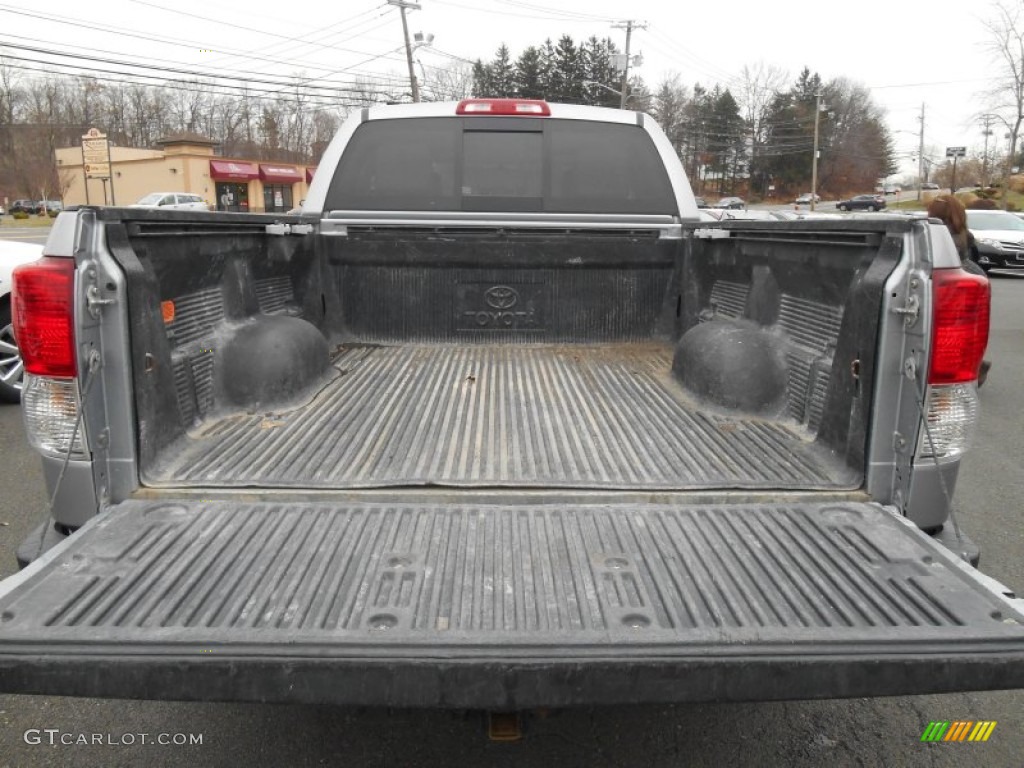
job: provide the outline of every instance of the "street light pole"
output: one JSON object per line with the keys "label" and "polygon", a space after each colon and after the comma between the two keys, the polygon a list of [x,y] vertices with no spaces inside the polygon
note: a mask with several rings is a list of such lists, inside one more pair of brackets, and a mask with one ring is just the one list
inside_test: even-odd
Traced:
{"label": "street light pole", "polygon": [[[582,81],[582,85],[587,86],[591,86],[600,88],[620,97],[625,96],[623,92],[596,81],[584,80],[586,81]],[[632,97],[632,93],[626,97],[627,99]]]}
{"label": "street light pole", "polygon": [[814,211],[816,206],[817,188],[817,179],[819,144],[819,121],[821,109],[821,95],[819,90],[816,94],[813,147],[812,170],[812,182],[810,206],[810,210]]}
{"label": "street light pole", "polygon": [[923,102],[921,108],[919,142],[918,158],[919,162],[917,192],[917,200],[920,201],[922,197],[922,184],[924,180],[924,140],[925,118],[925,105]]}

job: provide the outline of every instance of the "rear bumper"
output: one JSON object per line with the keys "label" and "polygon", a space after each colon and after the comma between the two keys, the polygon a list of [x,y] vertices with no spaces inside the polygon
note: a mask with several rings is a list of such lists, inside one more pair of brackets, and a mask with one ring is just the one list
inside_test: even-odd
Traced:
{"label": "rear bumper", "polygon": [[986,579],[936,541],[876,504],[846,502],[700,507],[667,504],[535,503],[409,504],[397,494],[389,502],[283,504],[226,502],[127,502],[98,518],[0,586],[0,689],[6,692],[151,699],[276,701],[354,705],[509,709],[551,706],[853,697],[1024,687],[1024,611],[1008,591]]}
{"label": "rear bumper", "polygon": [[68,535],[57,530],[52,520],[48,516],[46,521],[37,526],[16,549],[16,557],[19,569],[22,569],[65,540]]}
{"label": "rear bumper", "polygon": [[49,695],[199,701],[245,701],[370,706],[511,710],[548,707],[657,703],[756,701],[880,696],[1024,688],[1024,665],[1019,651],[990,651],[966,664],[958,654],[882,650],[868,647],[824,655],[820,646],[781,648],[769,655],[720,656],[711,649],[690,656],[652,648],[646,655],[634,647],[592,655],[558,653],[556,648],[538,649],[535,656],[510,656],[507,649],[496,649],[491,656],[456,649],[419,656],[378,648],[372,653],[353,649],[348,657],[288,654],[279,647],[253,648],[247,653],[221,647],[168,648],[163,652],[136,653],[134,649],[117,646],[106,649],[33,649],[31,659],[0,655],[0,673],[5,691]]}

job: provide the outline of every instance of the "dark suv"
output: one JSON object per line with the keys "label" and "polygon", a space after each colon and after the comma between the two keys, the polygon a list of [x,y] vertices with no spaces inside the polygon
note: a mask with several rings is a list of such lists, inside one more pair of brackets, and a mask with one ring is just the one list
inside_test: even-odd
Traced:
{"label": "dark suv", "polygon": [[14,201],[11,205],[9,212],[13,214],[18,212],[29,213],[35,213],[38,209],[38,205],[36,201],[25,199],[20,199]]}

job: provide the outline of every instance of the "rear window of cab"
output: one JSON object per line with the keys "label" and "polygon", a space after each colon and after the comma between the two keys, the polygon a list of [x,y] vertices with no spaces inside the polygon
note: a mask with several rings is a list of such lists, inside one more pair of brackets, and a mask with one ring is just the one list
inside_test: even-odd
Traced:
{"label": "rear window of cab", "polygon": [[677,214],[675,200],[664,165],[649,135],[638,125],[547,118],[489,117],[442,117],[372,120],[361,125],[348,143],[328,192],[325,208],[331,210]]}

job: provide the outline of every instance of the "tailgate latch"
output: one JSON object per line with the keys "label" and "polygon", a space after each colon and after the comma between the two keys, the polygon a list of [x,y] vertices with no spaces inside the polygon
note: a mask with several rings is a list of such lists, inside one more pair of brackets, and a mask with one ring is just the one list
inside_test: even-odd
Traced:
{"label": "tailgate latch", "polygon": [[103,307],[113,305],[117,303],[117,298],[103,298],[100,288],[100,279],[97,268],[94,264],[90,264],[85,270],[85,276],[88,283],[86,290],[86,309],[93,318],[98,320],[101,315]]}
{"label": "tailgate latch", "polygon": [[920,283],[918,279],[912,279],[909,284],[907,296],[905,305],[901,307],[894,307],[892,311],[897,314],[903,315],[905,326],[909,328],[915,324],[919,318],[921,307],[921,301],[917,294]]}

